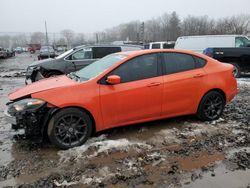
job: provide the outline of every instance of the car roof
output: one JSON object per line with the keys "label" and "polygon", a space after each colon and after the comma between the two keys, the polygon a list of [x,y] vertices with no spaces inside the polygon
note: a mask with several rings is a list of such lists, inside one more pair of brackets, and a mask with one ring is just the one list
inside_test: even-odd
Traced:
{"label": "car roof", "polygon": [[152,53],[158,53],[167,52],[171,52],[184,53],[200,57],[206,59],[207,59],[207,56],[192,51],[186,50],[169,49],[149,49],[147,50],[139,50],[133,51],[119,52],[115,54],[117,54],[124,55],[130,57],[138,56]]}
{"label": "car roof", "polygon": [[225,35],[200,35],[186,36],[181,36],[178,38],[196,38],[211,37],[245,37],[245,35],[239,35],[231,34],[227,34]]}
{"label": "car roof", "polygon": [[129,45],[123,44],[125,45],[119,45],[105,44],[94,44],[90,45],[91,44],[87,45],[84,45],[78,46],[72,49],[79,49],[85,47],[135,47],[142,48],[142,46],[138,45]]}

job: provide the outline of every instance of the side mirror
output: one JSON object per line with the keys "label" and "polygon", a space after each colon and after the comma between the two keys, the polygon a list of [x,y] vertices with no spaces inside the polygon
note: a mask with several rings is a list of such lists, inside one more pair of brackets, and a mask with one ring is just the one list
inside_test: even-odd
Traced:
{"label": "side mirror", "polygon": [[109,77],[108,75],[106,82],[112,85],[118,84],[121,83],[121,79],[120,76],[114,75],[110,75]]}

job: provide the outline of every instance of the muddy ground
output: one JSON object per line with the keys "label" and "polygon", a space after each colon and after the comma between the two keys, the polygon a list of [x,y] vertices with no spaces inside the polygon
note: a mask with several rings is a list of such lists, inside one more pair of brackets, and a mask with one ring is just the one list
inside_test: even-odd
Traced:
{"label": "muddy ground", "polygon": [[9,124],[5,120],[3,112],[7,101],[7,94],[11,91],[24,85],[24,72],[28,64],[37,58],[28,54],[21,54],[6,60],[0,60],[0,187],[110,187],[186,187],[229,187],[250,187],[250,76],[246,75],[238,81],[240,92],[236,98],[226,107],[222,118],[214,122],[201,122],[196,117],[190,116],[176,118],[109,130],[101,133],[92,138],[83,146],[64,151],[52,147],[49,143],[39,144],[32,143],[24,138],[21,131],[17,132],[12,131]]}

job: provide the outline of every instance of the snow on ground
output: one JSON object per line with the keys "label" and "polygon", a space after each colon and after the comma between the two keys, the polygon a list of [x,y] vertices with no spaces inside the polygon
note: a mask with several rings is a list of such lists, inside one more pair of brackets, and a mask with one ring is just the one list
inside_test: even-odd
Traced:
{"label": "snow on ground", "polygon": [[238,84],[245,84],[250,86],[250,79],[248,78],[238,78],[237,81]]}
{"label": "snow on ground", "polygon": [[[59,151],[58,153],[61,158],[60,157],[61,162],[65,162],[69,160],[70,159],[74,158],[74,160],[86,158],[91,158],[96,156],[100,153],[104,152],[108,152],[110,150],[115,149],[120,151],[124,150],[128,150],[129,147],[133,147],[137,149],[138,150],[140,150],[140,148],[149,149],[151,148],[151,146],[142,142],[138,142],[130,141],[126,139],[108,140],[106,140],[106,135],[103,135],[96,138],[89,139],[84,145],[77,147],[64,151]],[[89,152],[91,154],[85,154]]]}

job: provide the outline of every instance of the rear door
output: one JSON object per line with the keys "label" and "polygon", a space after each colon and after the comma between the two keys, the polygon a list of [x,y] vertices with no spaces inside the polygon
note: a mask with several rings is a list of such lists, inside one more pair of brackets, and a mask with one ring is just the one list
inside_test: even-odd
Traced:
{"label": "rear door", "polygon": [[206,74],[202,67],[206,65],[206,61],[200,58],[187,54],[181,53],[169,52],[167,53],[162,53],[163,70],[164,74],[163,79],[164,84],[163,93],[163,116],[173,116],[193,113],[195,107],[200,98],[200,94],[204,92],[204,79],[206,79]]}

